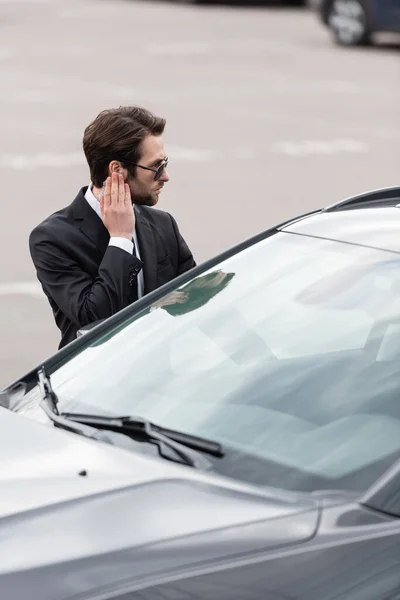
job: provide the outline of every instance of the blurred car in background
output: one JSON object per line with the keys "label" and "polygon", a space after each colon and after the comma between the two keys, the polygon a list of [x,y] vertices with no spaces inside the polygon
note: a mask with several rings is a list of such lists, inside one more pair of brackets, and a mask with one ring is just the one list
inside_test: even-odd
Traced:
{"label": "blurred car in background", "polygon": [[396,600],[400,589],[400,186],[367,193],[279,224],[185,274],[99,324],[0,393],[0,450],[2,458],[0,477],[0,587],[4,600],[32,598],[43,600],[153,600],[160,598],[206,600]]}
{"label": "blurred car in background", "polygon": [[311,0],[310,4],[318,13],[323,23],[328,27],[337,43],[344,46],[353,46],[366,45],[372,42],[374,34],[383,32],[400,33],[400,0]]}
{"label": "blurred car in background", "polygon": [[223,4],[227,5],[256,6],[276,5],[293,6],[302,6],[306,4],[308,0],[173,0],[174,2],[178,2],[182,4],[210,5],[223,5]]}

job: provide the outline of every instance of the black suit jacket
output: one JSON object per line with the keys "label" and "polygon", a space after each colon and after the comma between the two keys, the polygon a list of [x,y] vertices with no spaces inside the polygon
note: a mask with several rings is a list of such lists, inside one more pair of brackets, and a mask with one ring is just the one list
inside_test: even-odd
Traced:
{"label": "black suit jacket", "polygon": [[137,275],[143,267],[145,295],[195,266],[195,261],[186,243],[180,233],[176,222],[170,214],[153,208],[135,206],[136,228],[141,260],[120,248],[109,246],[110,236],[102,221],[85,199],[86,187],[81,189],[78,195],[71,205],[53,214],[36,227],[30,234],[29,247],[38,278],[53,310],[56,323],[62,334],[59,349],[75,339],[80,328],[94,322],[111,316],[137,299]]}

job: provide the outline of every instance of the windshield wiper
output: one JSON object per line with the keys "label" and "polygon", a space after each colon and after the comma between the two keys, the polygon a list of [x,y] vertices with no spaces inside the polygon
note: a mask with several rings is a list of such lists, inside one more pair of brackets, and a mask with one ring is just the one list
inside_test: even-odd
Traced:
{"label": "windshield wiper", "polygon": [[42,396],[42,407],[44,403],[50,410],[54,415],[59,415],[58,406],[58,399],[52,387],[51,382],[49,378],[46,374],[44,366],[37,373],[38,379],[38,383]]}
{"label": "windshield wiper", "polygon": [[60,414],[58,408],[58,398],[52,387],[50,379],[46,374],[44,367],[42,367],[37,373],[38,379],[38,383],[42,396],[40,403],[40,405],[50,420],[53,422],[54,426],[88,438],[98,440],[112,444],[113,444],[109,437],[102,433],[100,433],[92,428],[69,421]]}
{"label": "windshield wiper", "polygon": [[98,415],[71,413],[62,413],[62,416],[71,421],[101,429],[123,433],[135,439],[139,438],[158,444],[161,453],[163,444],[175,451],[187,465],[194,467],[203,469],[212,467],[208,460],[197,453],[200,452],[211,455],[218,458],[222,458],[224,454],[222,447],[219,443],[181,432],[169,429],[156,425],[145,419],[140,417],[118,416],[113,417]]}
{"label": "windshield wiper", "polygon": [[129,436],[133,439],[139,438],[157,445],[161,456],[170,460],[174,460],[171,456],[171,452],[167,453],[164,448],[172,450],[179,458],[182,463],[192,467],[204,470],[213,469],[212,463],[202,456],[198,451],[218,457],[223,457],[222,447],[217,443],[179,432],[159,427],[142,418],[120,417],[109,417],[72,413],[60,413],[58,409],[58,398],[52,387],[50,378],[46,374],[43,367],[37,372],[39,387],[42,393],[41,406],[55,426],[90,438],[113,444],[107,435],[99,432],[99,430],[111,431]]}

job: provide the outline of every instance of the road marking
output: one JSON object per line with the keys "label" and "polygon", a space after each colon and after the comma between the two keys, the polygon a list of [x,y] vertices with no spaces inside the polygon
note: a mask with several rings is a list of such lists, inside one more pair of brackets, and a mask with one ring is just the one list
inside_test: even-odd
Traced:
{"label": "road marking", "polygon": [[[86,166],[84,155],[80,152],[60,154],[52,153],[40,153],[32,155],[26,155],[20,154],[0,156],[0,167],[16,170],[34,170],[52,167],[57,168],[63,168],[81,166]],[[170,158],[179,162],[205,162],[215,158],[214,152],[206,149],[193,149],[170,145],[168,148],[168,154]]]}
{"label": "road marking", "polygon": [[[266,150],[272,153],[295,157],[305,157],[315,155],[330,155],[346,153],[367,154],[370,150],[368,145],[362,141],[351,139],[335,139],[331,140],[317,140],[283,141],[273,144]],[[84,155],[79,152],[62,154],[50,153],[41,153],[30,155],[17,154],[0,156],[0,167],[16,170],[34,170],[48,168],[64,168],[82,166],[86,165]],[[172,145],[168,145],[168,156],[176,162],[209,162],[217,159],[222,154],[210,149],[198,149],[188,148]],[[254,147],[247,146],[242,148],[234,147],[224,153],[224,155],[232,158],[249,160],[254,158],[262,151]]]}
{"label": "road marking", "polygon": [[0,61],[5,61],[9,59],[13,56],[13,51],[12,53],[11,49],[5,48],[0,48]]}
{"label": "road marking", "polygon": [[170,43],[149,43],[143,48],[144,53],[157,56],[162,55],[181,56],[179,55],[186,56],[191,54],[200,55],[209,54],[212,49],[212,45],[206,42],[172,42]]}
{"label": "road marking", "polygon": [[34,155],[10,155],[0,156],[0,167],[17,170],[32,170],[51,167],[57,167],[61,168],[84,165],[84,156],[80,153],[58,154],[50,153],[41,153]]}
{"label": "road marking", "polygon": [[17,295],[33,297],[38,298],[45,298],[43,290],[38,282],[30,281],[24,281],[22,282],[18,282],[4,283],[0,284],[0,296],[13,296]]}
{"label": "road marking", "polygon": [[274,145],[274,153],[295,157],[306,157],[312,155],[329,155],[345,153],[352,153],[365,154],[369,152],[369,148],[367,144],[361,141],[350,139],[338,139],[334,140],[314,140],[292,141],[280,142]]}

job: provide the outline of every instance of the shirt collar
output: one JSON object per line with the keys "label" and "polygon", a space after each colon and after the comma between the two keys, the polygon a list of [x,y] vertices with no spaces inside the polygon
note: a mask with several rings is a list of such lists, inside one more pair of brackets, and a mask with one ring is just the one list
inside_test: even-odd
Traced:
{"label": "shirt collar", "polygon": [[[93,185],[94,184],[90,183],[85,194],[85,198],[91,207],[97,214],[102,221],[102,219],[101,210],[99,201],[97,199],[94,195],[92,189]],[[136,235],[136,227],[133,233],[133,235],[136,247],[138,247],[138,243]],[[140,258],[139,254],[138,257]]]}
{"label": "shirt collar", "polygon": [[92,189],[92,183],[90,183],[85,194],[85,198],[94,211],[96,212],[100,219],[102,218],[101,213],[100,204],[96,197],[94,195]]}

